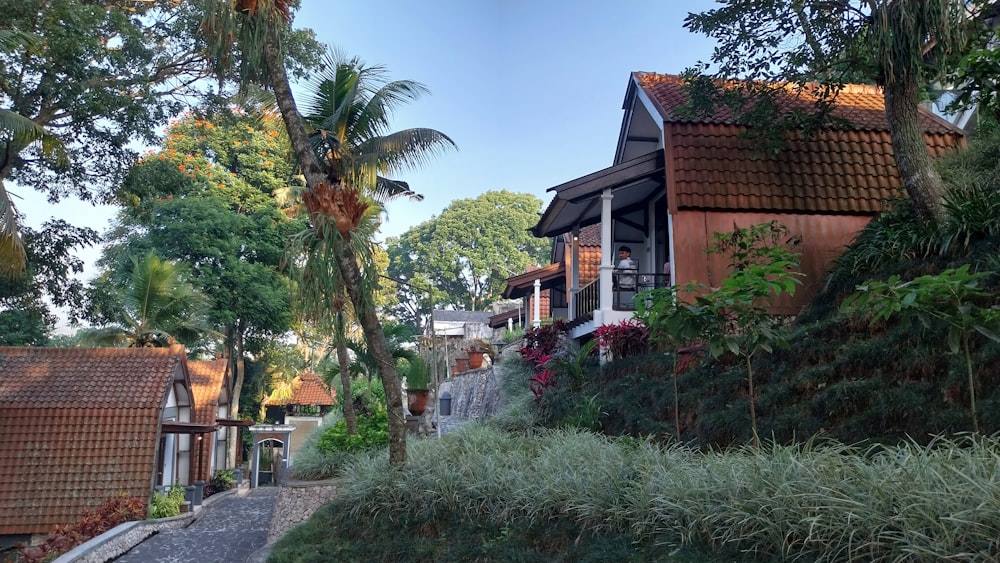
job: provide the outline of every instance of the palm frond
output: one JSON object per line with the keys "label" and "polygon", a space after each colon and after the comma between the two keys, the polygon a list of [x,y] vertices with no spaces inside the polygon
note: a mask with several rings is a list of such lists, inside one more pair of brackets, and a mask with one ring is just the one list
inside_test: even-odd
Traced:
{"label": "palm frond", "polygon": [[23,242],[19,233],[18,219],[16,210],[1,180],[0,181],[0,275],[12,278],[24,271],[26,267],[26,254]]}
{"label": "palm frond", "polygon": [[421,166],[432,158],[458,146],[451,138],[439,131],[427,128],[412,128],[391,133],[380,137],[368,138],[357,146],[356,151],[359,155],[356,162],[360,166],[375,166],[379,173],[390,173],[413,169]]}
{"label": "palm frond", "polygon": [[357,139],[365,139],[384,135],[389,131],[390,123],[390,116],[397,107],[416,100],[422,95],[431,93],[429,89],[421,83],[407,80],[392,81],[378,89],[366,102],[363,108],[358,113],[358,119],[352,128],[352,136]]}
{"label": "palm frond", "polygon": [[35,51],[39,45],[39,39],[37,35],[31,33],[8,29],[0,29],[0,52],[11,53],[23,47],[30,51]]}
{"label": "palm frond", "polygon": [[41,152],[45,156],[52,158],[57,166],[66,166],[69,162],[69,157],[61,140],[30,119],[10,110],[0,109],[0,132],[5,140],[18,149],[29,146],[36,142],[40,143]]}

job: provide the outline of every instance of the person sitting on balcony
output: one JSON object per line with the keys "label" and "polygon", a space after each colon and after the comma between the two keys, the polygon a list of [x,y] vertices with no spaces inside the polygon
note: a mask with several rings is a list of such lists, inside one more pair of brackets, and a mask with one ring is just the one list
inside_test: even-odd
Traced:
{"label": "person sitting on balcony", "polygon": [[616,277],[618,281],[617,287],[621,290],[635,291],[636,287],[636,281],[637,263],[631,259],[631,251],[630,247],[623,245],[618,249],[619,257],[619,262],[617,267]]}

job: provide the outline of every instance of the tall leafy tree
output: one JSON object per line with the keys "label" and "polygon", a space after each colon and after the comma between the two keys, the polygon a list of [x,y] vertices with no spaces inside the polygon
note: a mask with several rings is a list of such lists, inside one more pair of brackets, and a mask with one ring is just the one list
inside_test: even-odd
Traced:
{"label": "tall leafy tree", "polygon": [[[721,0],[722,7],[696,14],[689,14],[684,26],[719,40],[711,61],[717,65],[716,79],[747,79],[738,85],[702,79],[692,82],[696,111],[709,110],[721,102],[734,112],[736,120],[764,131],[791,127],[805,129],[807,134],[827,122],[831,108],[845,82],[864,81],[881,85],[898,169],[914,209],[924,219],[939,219],[942,213],[941,202],[945,188],[928,155],[918,114],[922,86],[945,75],[956,63],[956,56],[968,50],[970,36],[979,36],[982,20],[973,16],[985,2],[957,0],[884,0],[831,2],[824,0]],[[787,95],[786,83],[815,98],[815,112],[785,112],[779,97]]]}
{"label": "tall leafy tree", "polygon": [[[475,198],[455,200],[439,215],[412,228],[399,237],[387,240],[390,257],[389,276],[409,283],[399,291],[408,295],[400,303],[418,305],[425,312],[430,309],[429,296],[434,306],[448,306],[468,310],[484,310],[500,296],[506,279],[513,273],[522,272],[528,266],[543,263],[549,250],[549,242],[531,236],[527,230],[536,223],[542,202],[533,195],[502,190],[487,192]],[[419,309],[405,305],[396,312],[399,317],[415,323]]]}
{"label": "tall leafy tree", "polygon": [[142,258],[134,257],[130,283],[118,291],[110,291],[112,306],[103,311],[106,316],[102,327],[83,330],[84,342],[99,346],[160,347],[169,345],[171,338],[188,345],[207,335],[216,335],[205,322],[204,314],[209,301],[187,281],[187,270],[182,266],[159,258],[151,252]]}
{"label": "tall leafy tree", "polygon": [[190,269],[190,282],[209,297],[211,304],[208,320],[225,334],[228,356],[236,360],[234,404],[238,404],[245,377],[243,362],[247,352],[258,354],[267,343],[291,328],[291,282],[283,266],[288,238],[305,226],[305,220],[290,218],[271,195],[282,190],[293,171],[287,140],[280,120],[267,114],[219,107],[184,116],[169,127],[162,147],[139,160],[131,169],[117,194],[124,207],[108,237],[111,243],[105,250],[99,263],[118,284],[128,280],[132,257],[154,251],[160,256],[186,264]]}
{"label": "tall leafy tree", "polygon": [[82,309],[84,290],[83,284],[73,276],[83,271],[83,261],[74,255],[77,249],[95,244],[99,241],[98,233],[91,229],[74,227],[61,220],[48,221],[38,232],[27,227],[22,230],[26,250],[27,268],[15,277],[0,277],[0,345],[17,346],[44,346],[50,338],[56,320],[51,310],[51,306],[66,307],[72,317]]}
{"label": "tall leafy tree", "polygon": [[[65,162],[65,156],[62,145],[56,137],[34,122],[14,111],[0,107],[0,148],[22,146],[26,148],[34,144],[39,144],[42,156],[53,157],[61,164]],[[23,272],[27,262],[27,257],[18,224],[18,214],[0,176],[0,272],[4,277],[11,278]],[[3,28],[0,32],[0,55],[15,53],[21,48],[29,52],[37,50],[37,38],[33,35]]]}

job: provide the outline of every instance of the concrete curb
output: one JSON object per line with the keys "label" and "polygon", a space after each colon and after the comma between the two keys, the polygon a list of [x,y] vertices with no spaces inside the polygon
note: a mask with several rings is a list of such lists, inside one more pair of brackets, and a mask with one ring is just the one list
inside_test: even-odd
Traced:
{"label": "concrete curb", "polygon": [[158,519],[127,522],[116,527],[79,545],[55,559],[52,563],[103,563],[114,559],[127,552],[153,535],[163,530],[187,527],[198,518],[203,510],[222,499],[235,494],[246,495],[240,487],[210,496],[203,503],[196,511],[176,516]]}

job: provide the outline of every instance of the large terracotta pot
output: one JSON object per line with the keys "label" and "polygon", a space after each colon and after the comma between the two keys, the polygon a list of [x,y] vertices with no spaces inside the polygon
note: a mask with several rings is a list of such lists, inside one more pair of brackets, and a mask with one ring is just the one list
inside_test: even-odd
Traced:
{"label": "large terracotta pot", "polygon": [[458,357],[454,360],[459,373],[464,372],[469,370],[469,359],[465,357]]}
{"label": "large terracotta pot", "polygon": [[469,367],[472,369],[478,369],[482,367],[484,360],[484,352],[476,351],[468,351],[468,357]]}
{"label": "large terracotta pot", "polygon": [[429,394],[429,390],[425,390],[407,389],[408,411],[415,416],[420,416],[425,412],[428,401]]}

